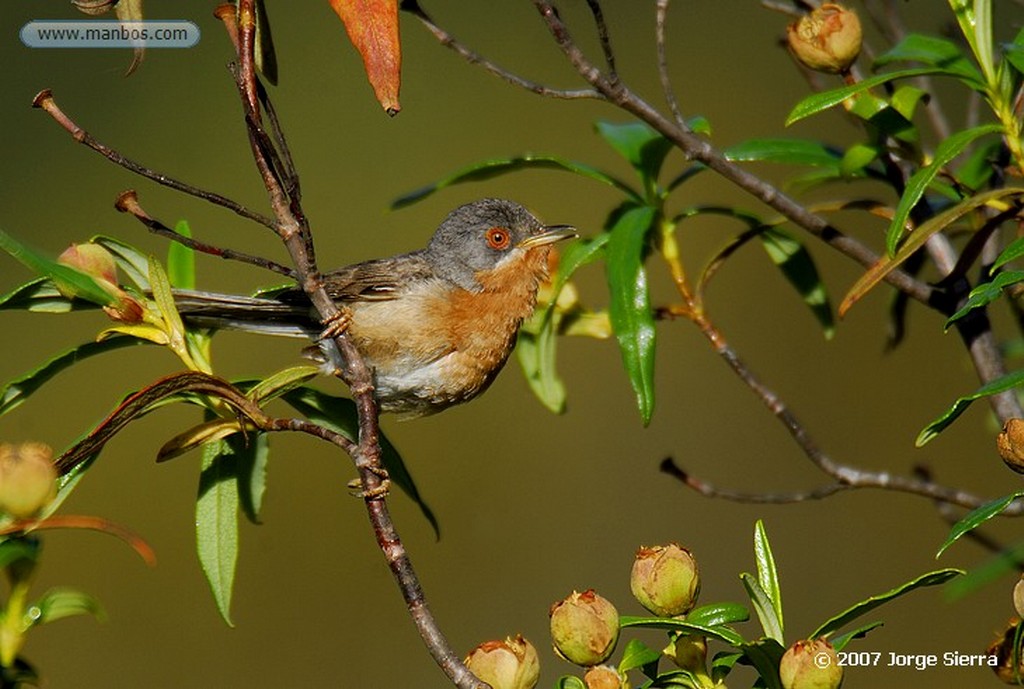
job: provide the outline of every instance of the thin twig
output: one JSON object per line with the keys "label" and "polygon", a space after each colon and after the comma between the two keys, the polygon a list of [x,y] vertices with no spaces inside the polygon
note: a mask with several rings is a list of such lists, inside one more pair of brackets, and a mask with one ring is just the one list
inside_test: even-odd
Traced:
{"label": "thin twig", "polygon": [[555,89],[519,76],[500,66],[467,47],[433,21],[416,0],[403,0],[401,9],[415,15],[444,47],[451,49],[471,64],[478,65],[492,74],[518,87],[542,96],[563,99],[592,99],[603,100],[603,96],[594,89]]}
{"label": "thin twig", "polygon": [[680,128],[688,131],[689,129],[679,107],[678,102],[668,69],[666,43],[666,30],[667,14],[670,0],[657,0],[656,7],[656,41],[658,72],[664,97],[675,119],[676,123]]}
{"label": "thin twig", "polygon": [[147,214],[138,201],[135,190],[127,190],[118,196],[114,206],[118,211],[127,213],[133,216],[155,234],[171,241],[176,242],[196,251],[224,259],[237,261],[269,270],[293,279],[297,279],[297,272],[292,269],[268,259],[228,248],[217,247],[180,234]]}
{"label": "thin twig", "polygon": [[609,77],[614,80],[618,79],[615,56],[611,43],[610,36],[608,29],[599,0],[587,0],[587,4],[594,18],[599,40],[608,70]]}
{"label": "thin twig", "polygon": [[57,105],[49,89],[44,89],[35,96],[32,105],[45,111],[73,137],[76,141],[85,145],[119,166],[157,183],[228,209],[243,217],[269,228],[275,227],[273,220],[238,203],[224,196],[197,188],[146,167],[126,157],[95,139],[66,116]]}

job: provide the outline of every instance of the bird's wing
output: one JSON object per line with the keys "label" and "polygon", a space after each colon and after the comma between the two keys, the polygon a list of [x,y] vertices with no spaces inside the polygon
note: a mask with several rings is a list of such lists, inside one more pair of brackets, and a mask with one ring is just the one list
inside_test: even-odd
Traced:
{"label": "bird's wing", "polygon": [[382,301],[396,298],[400,290],[412,283],[428,279],[436,279],[437,275],[423,256],[423,251],[416,251],[408,254],[354,264],[325,274],[325,286],[329,296],[336,301],[348,302],[357,301]]}

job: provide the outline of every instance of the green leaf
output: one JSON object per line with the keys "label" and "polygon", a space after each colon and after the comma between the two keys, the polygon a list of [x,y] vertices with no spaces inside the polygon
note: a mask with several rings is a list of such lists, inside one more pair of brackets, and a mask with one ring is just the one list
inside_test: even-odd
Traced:
{"label": "green leaf", "polygon": [[653,182],[658,176],[665,158],[674,145],[667,139],[644,122],[634,121],[620,124],[605,122],[595,123],[596,132],[635,168],[643,179]]}
{"label": "green leaf", "polygon": [[[358,416],[354,403],[349,399],[329,395],[313,388],[304,386],[288,392],[282,396],[283,400],[312,421],[337,432],[352,440],[358,437]],[[387,438],[380,434],[381,460],[393,483],[401,488],[420,509],[423,515],[434,530],[436,535],[440,537],[439,525],[433,511],[421,496],[400,454]]]}
{"label": "green leaf", "polygon": [[1001,131],[1001,126],[994,124],[988,124],[958,132],[945,139],[938,147],[930,164],[917,170],[910,178],[895,210],[893,219],[887,232],[886,243],[889,254],[894,255],[911,212],[942,168],[959,155],[976,139],[982,136]]}
{"label": "green leaf", "polygon": [[790,113],[786,120],[787,127],[800,120],[828,109],[856,95],[876,86],[898,79],[935,74],[947,73],[947,70],[931,67],[900,70],[877,75],[863,80],[854,84],[823,92],[813,94],[799,102]]}
{"label": "green leaf", "polygon": [[65,313],[77,310],[92,310],[98,307],[94,304],[80,300],[74,300],[63,297],[49,278],[39,277],[16,288],[0,298],[0,310],[26,310],[31,312],[48,313]]}
{"label": "green leaf", "polygon": [[954,176],[961,185],[969,190],[979,190],[988,186],[998,166],[998,157],[1003,144],[1001,139],[995,138],[988,141],[977,144],[968,154],[960,165],[956,168]]}
{"label": "green leaf", "polygon": [[47,591],[26,613],[26,621],[31,621],[32,626],[44,624],[68,617],[80,615],[91,615],[101,621],[105,620],[106,616],[104,609],[97,599],[90,595],[71,588],[61,587],[55,587]]}
{"label": "green leaf", "polygon": [[987,383],[969,395],[957,399],[951,407],[939,417],[926,426],[920,433],[915,441],[915,446],[920,447],[929,442],[951,424],[975,401],[980,398],[1003,392],[1024,384],[1024,369],[1019,369]]}
{"label": "green leaf", "polygon": [[728,602],[723,602],[704,605],[696,608],[686,614],[686,621],[703,626],[713,626],[745,621],[749,619],[750,613],[746,606],[738,603]]}
{"label": "green leaf", "polygon": [[1015,580],[1019,578],[1020,563],[1024,560],[1024,542],[1019,542],[1002,550],[971,569],[965,576],[952,580],[945,586],[943,591],[945,599],[949,601],[954,601],[974,593],[1010,576]]}
{"label": "green leaf", "polygon": [[610,295],[609,316],[618,341],[624,364],[634,390],[643,425],[649,425],[654,409],[654,373],[656,334],[644,263],[648,234],[651,230],[655,219],[655,210],[647,205],[629,208],[616,219],[610,231],[611,236],[607,248],[606,266]]}
{"label": "green leaf", "polygon": [[390,209],[395,210],[411,205],[444,188],[461,183],[487,180],[511,172],[527,169],[554,169],[573,173],[616,188],[638,201],[641,196],[627,184],[604,172],[588,165],[557,157],[528,154],[524,154],[516,157],[486,160],[464,168],[432,184],[410,192],[392,201]]}
{"label": "green leaf", "polygon": [[619,624],[622,629],[633,627],[649,629],[661,629],[711,637],[732,645],[737,646],[745,642],[743,637],[734,630],[725,625],[704,626],[680,619],[670,618],[625,616],[620,616]]}
{"label": "green leaf", "polygon": [[90,342],[74,347],[59,354],[37,368],[22,375],[0,388],[0,416],[9,412],[17,407],[44,384],[59,373],[89,357],[130,346],[141,345],[143,341],[133,338],[121,336],[114,336],[98,342]]}
{"label": "green leaf", "polygon": [[[172,242],[168,248],[167,267],[168,278],[172,288],[183,289],[195,289],[195,253],[193,249],[178,242]],[[191,239],[192,235],[189,224],[186,220],[180,220],[175,227],[175,232],[181,236]]]}
{"label": "green leaf", "polygon": [[25,560],[31,563],[37,563],[41,548],[41,544],[39,540],[33,537],[16,536],[14,537],[8,536],[0,540],[0,569],[5,569],[15,562]]}
{"label": "green leaf", "polygon": [[586,686],[582,679],[573,675],[567,675],[559,678],[556,683],[556,689],[586,689]]}
{"label": "green leaf", "polygon": [[835,332],[835,325],[827,291],[810,254],[800,242],[787,233],[779,229],[767,227],[759,234],[763,247],[771,259],[802,298],[822,327],[826,339],[831,339]]}
{"label": "green leaf", "polygon": [[936,558],[940,557],[945,551],[949,547],[962,536],[1000,514],[1016,500],[1024,496],[1024,489],[991,501],[971,511],[952,526],[949,534],[936,553]]}
{"label": "green leaf", "polygon": [[1024,281],[1024,271],[1008,271],[999,273],[993,280],[981,283],[972,289],[967,300],[963,306],[946,321],[943,329],[948,330],[953,323],[966,315],[972,310],[986,306],[1001,296],[1006,287]]}
{"label": "green leaf", "polygon": [[845,151],[839,166],[839,170],[843,176],[848,177],[863,176],[867,173],[866,168],[877,159],[882,150],[877,146],[865,143],[859,144],[854,144]]}
{"label": "green leaf", "polygon": [[631,670],[657,663],[660,659],[662,653],[651,648],[642,642],[636,639],[630,639],[625,648],[622,654],[622,658],[618,665],[618,671],[623,674]]}
{"label": "green leaf", "polygon": [[565,387],[556,370],[556,361],[557,339],[555,330],[557,326],[555,318],[542,319],[539,329],[532,331],[525,327],[520,329],[516,349],[516,355],[529,385],[534,394],[543,405],[555,414],[560,414],[565,411],[566,399]]}
{"label": "green leaf", "polygon": [[874,61],[873,66],[877,68],[899,61],[909,61],[918,62],[931,67],[939,68],[948,74],[958,76],[974,88],[981,87],[984,82],[981,74],[955,43],[947,39],[919,34],[908,34],[898,43]]}
{"label": "green leaf", "polygon": [[745,141],[726,148],[723,153],[727,159],[738,162],[756,161],[809,166],[816,167],[837,165],[841,156],[836,150],[816,141],[792,138],[760,138]]}
{"label": "green leaf", "polygon": [[151,291],[149,276],[149,255],[131,245],[114,238],[102,235],[95,235],[91,241],[102,246],[112,254],[118,266],[131,280],[140,291],[145,292]]}
{"label": "green leaf", "polygon": [[771,638],[763,638],[756,641],[744,643],[740,647],[749,663],[756,669],[760,677],[761,686],[767,689],[783,689],[779,673],[779,666],[786,649],[777,641]]}
{"label": "green leaf", "polygon": [[847,633],[832,638],[830,642],[837,652],[842,650],[853,640],[865,637],[871,631],[884,625],[883,621],[875,621],[853,630]]}
{"label": "green leaf", "polygon": [[269,433],[258,433],[249,435],[244,445],[237,449],[239,498],[241,507],[249,520],[254,523],[260,523],[259,515],[261,511],[266,488],[266,480],[269,455]]}
{"label": "green leaf", "polygon": [[77,297],[101,306],[113,304],[115,300],[113,296],[105,290],[90,276],[73,268],[60,264],[29,248],[4,231],[0,229],[0,247],[31,270],[51,280],[64,291],[73,294]]}
{"label": "green leaf", "polygon": [[775,607],[770,594],[765,590],[754,576],[748,573],[740,573],[741,581],[749,596],[761,625],[765,636],[780,643],[784,642],[782,622],[776,613]]}
{"label": "green leaf", "polygon": [[998,256],[990,269],[990,274],[994,274],[1000,268],[1010,262],[1024,256],[1024,237],[1018,237],[1005,247],[1002,252]]}
{"label": "green leaf", "polygon": [[924,574],[887,592],[870,597],[828,620],[812,633],[808,638],[813,639],[826,637],[849,623],[888,602],[919,588],[940,585],[953,578],[963,574],[962,570],[952,569],[943,569]]}
{"label": "green leaf", "polygon": [[755,524],[754,537],[754,551],[758,583],[769,599],[777,622],[780,635],[777,639],[781,643],[783,639],[782,634],[784,627],[781,594],[777,570],[765,528],[762,520],[758,519]]}
{"label": "green leaf", "polygon": [[247,396],[254,401],[263,402],[279,397],[292,390],[300,387],[320,374],[320,368],[312,365],[299,365],[278,371],[250,387],[246,382]]}
{"label": "green leaf", "polygon": [[899,248],[894,256],[883,256],[862,275],[848,292],[839,307],[839,313],[841,317],[869,291],[922,247],[932,235],[947,228],[969,213],[985,205],[999,206],[1008,197],[1021,197],[1024,193],[1024,189],[1015,187],[1007,187],[976,194],[968,198],[936,215],[918,227]]}
{"label": "green leaf", "polygon": [[233,438],[208,445],[204,448],[196,509],[196,536],[198,557],[203,571],[211,588],[218,609],[225,623],[234,627],[229,614],[238,552],[238,463],[235,451],[240,447]]}

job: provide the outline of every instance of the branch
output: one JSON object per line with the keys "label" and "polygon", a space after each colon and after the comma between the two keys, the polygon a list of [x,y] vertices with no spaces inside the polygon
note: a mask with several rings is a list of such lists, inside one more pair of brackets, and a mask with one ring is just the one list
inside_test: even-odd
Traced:
{"label": "branch", "polygon": [[457,40],[454,36],[436,24],[420,6],[417,0],[402,0],[401,9],[417,17],[444,47],[451,49],[471,64],[477,65],[513,85],[542,96],[563,99],[591,99],[604,100],[603,96],[594,89],[586,89],[568,90],[551,88],[516,75],[468,48]]}
{"label": "branch", "polygon": [[656,44],[658,64],[658,71],[664,97],[675,119],[676,125],[685,130],[689,130],[680,109],[668,70],[666,44],[666,28],[667,14],[670,0],[657,0],[656,9]]}
{"label": "branch", "polygon": [[55,102],[49,89],[43,89],[33,99],[32,106],[44,110],[78,142],[102,155],[117,165],[157,183],[228,209],[243,217],[269,228],[273,228],[273,220],[221,195],[200,189],[150,169],[124,156],[117,151],[103,144],[79,127],[62,112]]}

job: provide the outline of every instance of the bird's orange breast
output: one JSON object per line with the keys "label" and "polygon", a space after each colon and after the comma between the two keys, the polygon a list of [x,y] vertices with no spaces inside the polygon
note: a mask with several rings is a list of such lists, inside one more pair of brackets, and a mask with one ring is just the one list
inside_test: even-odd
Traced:
{"label": "bird's orange breast", "polygon": [[351,304],[352,319],[349,331],[357,347],[375,371],[376,394],[381,410],[416,416],[432,413],[475,397],[492,382],[513,349],[519,325],[534,309],[538,284],[546,275],[547,247],[538,247],[508,257],[492,270],[479,272],[475,277],[483,289],[474,292],[440,279],[425,281],[404,287],[394,300]]}

